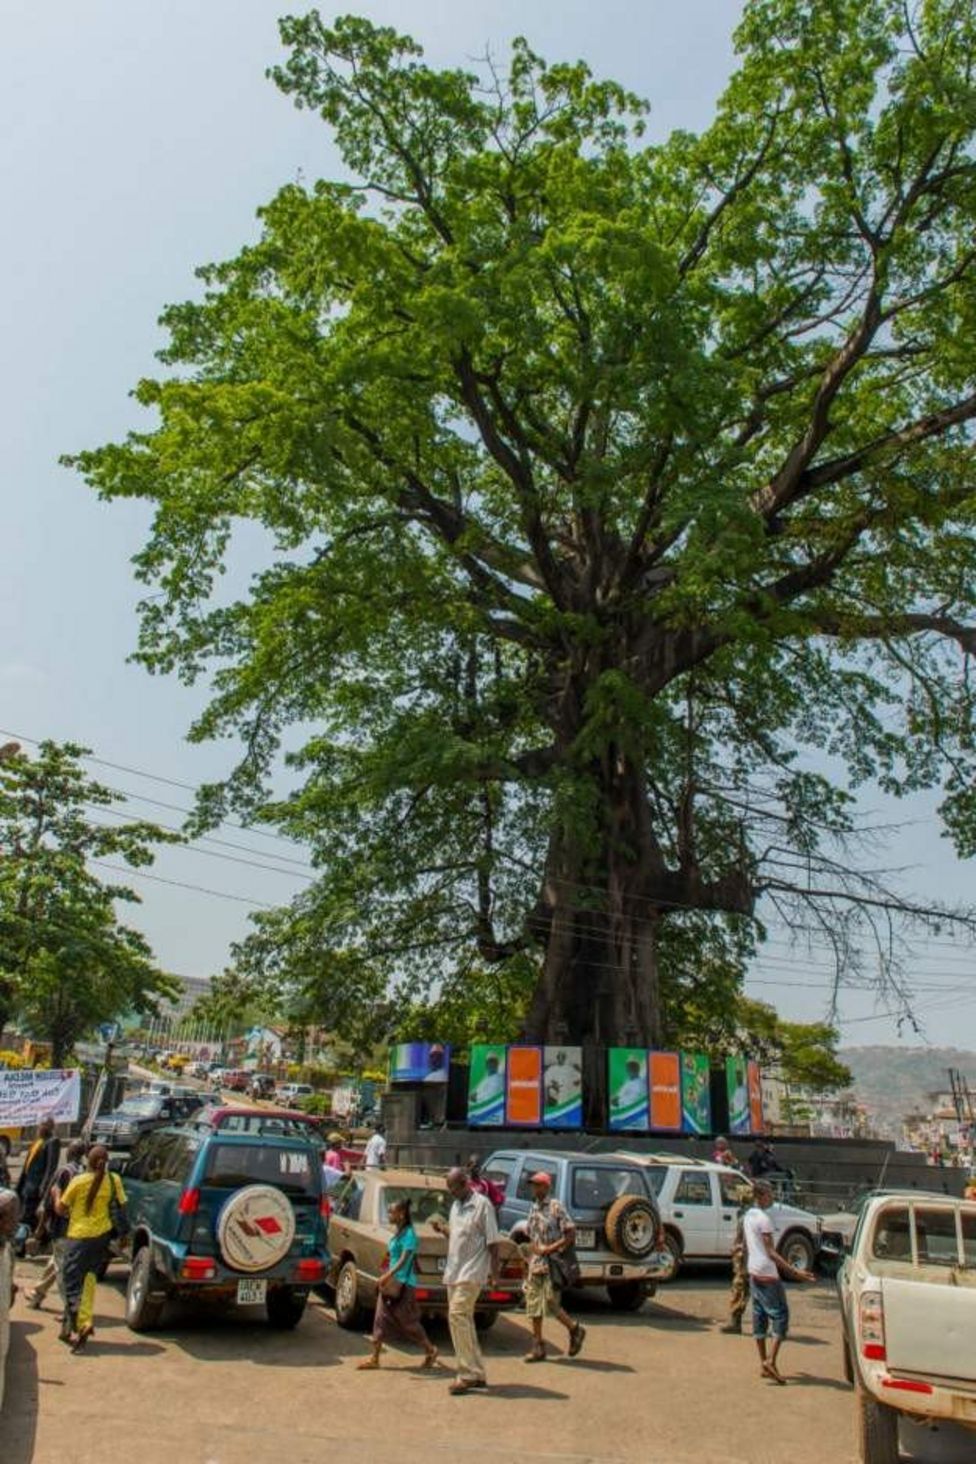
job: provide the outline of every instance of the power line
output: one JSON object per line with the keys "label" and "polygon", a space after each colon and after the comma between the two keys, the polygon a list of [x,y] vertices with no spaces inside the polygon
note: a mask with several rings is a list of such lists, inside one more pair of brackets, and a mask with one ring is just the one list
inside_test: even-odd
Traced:
{"label": "power line", "polygon": [[279,907],[272,904],[227,892],[207,888],[196,884],[174,880],[123,866],[119,866],[103,861],[95,859],[88,861],[95,866],[128,876],[132,875],[140,879],[171,886],[198,893],[221,898],[252,906],[254,908],[274,909]]}

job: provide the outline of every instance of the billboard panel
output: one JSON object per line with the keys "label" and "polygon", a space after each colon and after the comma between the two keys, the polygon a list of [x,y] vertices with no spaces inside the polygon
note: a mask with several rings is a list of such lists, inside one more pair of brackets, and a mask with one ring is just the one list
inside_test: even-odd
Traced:
{"label": "billboard panel", "polygon": [[710,1133],[712,1127],[709,1060],[707,1054],[683,1052],[681,1057],[682,1119],[684,1133],[703,1135]]}
{"label": "billboard panel", "polygon": [[758,1062],[749,1059],[747,1066],[747,1080],[751,1133],[760,1134],[764,1132],[764,1122],[761,1077],[761,1071]]}
{"label": "billboard panel", "polygon": [[682,1121],[680,1060],[677,1052],[650,1051],[648,1055],[650,1094],[650,1126],[653,1131],[681,1131]]}
{"label": "billboard panel", "polygon": [[543,1120],[545,1128],[582,1128],[582,1049],[578,1047],[551,1045],[544,1048],[543,1065],[543,1097],[544,1101]]}
{"label": "billboard panel", "polygon": [[451,1047],[440,1043],[412,1042],[393,1045],[390,1053],[389,1076],[391,1082],[416,1082],[447,1083]]}
{"label": "billboard panel", "polygon": [[647,1053],[646,1049],[622,1048],[610,1048],[608,1052],[609,1127],[611,1131],[626,1132],[647,1132],[649,1125],[649,1101]]}
{"label": "billboard panel", "polygon": [[468,1121],[471,1126],[503,1126],[505,1115],[506,1047],[500,1044],[474,1044],[470,1050],[469,1086],[468,1093]]}
{"label": "billboard panel", "polygon": [[541,1127],[543,1114],[542,1095],[542,1048],[538,1046],[521,1046],[510,1046],[507,1050],[508,1062],[506,1104],[506,1122],[511,1125]]}
{"label": "billboard panel", "polygon": [[728,1056],[726,1060],[726,1086],[729,1110],[729,1131],[733,1134],[744,1135],[750,1132],[749,1098],[746,1059],[742,1056]]}

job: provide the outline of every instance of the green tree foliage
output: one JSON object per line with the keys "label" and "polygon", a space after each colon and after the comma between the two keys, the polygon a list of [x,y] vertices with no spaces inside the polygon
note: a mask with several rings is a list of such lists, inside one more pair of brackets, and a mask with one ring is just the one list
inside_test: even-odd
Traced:
{"label": "green tree foliage", "polygon": [[156,969],[144,936],[117,921],[115,902],[138,903],[138,896],[128,887],[99,879],[89,862],[120,858],[135,867],[152,864],[154,844],[171,838],[153,824],[138,821],[109,825],[91,817],[91,811],[114,809],[120,800],[113,792],[87,777],[77,762],[88,750],[72,744],[42,743],[35,759],[18,753],[0,761],[0,1028],[10,1012],[17,1012],[34,1035],[52,1043],[54,1065],[62,1064],[74,1043],[97,1024],[131,1012],[156,1013],[159,998],[176,996],[179,986]]}
{"label": "green tree foliage", "polygon": [[[453,987],[486,966],[535,971],[525,1030],[534,1037],[656,1042],[676,1030],[704,970],[727,983],[761,932],[756,901],[825,929],[843,971],[863,920],[887,923],[904,903],[876,878],[854,879],[838,843],[853,830],[850,786],[870,780],[892,793],[942,785],[946,825],[964,854],[976,846],[970,657],[975,641],[972,570],[976,167],[976,11],[953,0],[750,0],[737,34],[738,66],[705,133],[644,144],[642,102],[579,63],[547,65],[519,39],[505,69],[433,70],[411,40],[357,18],[283,20],[287,60],[271,74],[284,93],[326,120],[344,157],[344,178],[286,187],[261,211],[261,239],[228,262],[202,270],[203,297],[166,310],[165,373],[136,391],[156,421],[144,432],[73,460],[103,498],[142,498],[156,506],[153,529],[136,565],[146,586],[139,654],[150,671],[212,677],[213,697],[193,736],[241,735],[247,752],[227,782],[202,792],[202,824],[235,807],[311,844],[321,877],[289,910],[259,917],[250,960],[306,991],[328,967],[328,1003],[369,1012],[395,981],[410,994]],[[267,533],[268,562],[238,597],[216,590],[241,524]],[[267,774],[284,736],[297,782],[290,796],[267,803]]]}

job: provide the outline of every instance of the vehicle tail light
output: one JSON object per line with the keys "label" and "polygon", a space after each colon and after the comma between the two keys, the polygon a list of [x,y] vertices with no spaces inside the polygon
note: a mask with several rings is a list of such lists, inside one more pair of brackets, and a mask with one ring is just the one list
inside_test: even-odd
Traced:
{"label": "vehicle tail light", "polygon": [[213,1279],[216,1274],[216,1268],[213,1261],[205,1257],[196,1257],[188,1256],[184,1260],[179,1273],[183,1279],[194,1281],[201,1281]]}
{"label": "vehicle tail light", "polygon": [[325,1273],[325,1266],[322,1260],[315,1258],[304,1258],[299,1261],[296,1270],[296,1279],[300,1281],[315,1282],[322,1280]]}
{"label": "vehicle tail light", "polygon": [[860,1298],[859,1313],[859,1324],[862,1356],[868,1360],[882,1361],[886,1360],[886,1350],[883,1299],[881,1292],[864,1292]]}
{"label": "vehicle tail light", "polygon": [[200,1197],[200,1191],[197,1187],[183,1190],[178,1200],[178,1212],[182,1215],[194,1215],[199,1211]]}
{"label": "vehicle tail light", "polygon": [[319,1207],[319,1211],[322,1218],[327,1219],[331,1216],[332,1210],[331,1202],[328,1196],[323,1194],[320,1198]]}
{"label": "vehicle tail light", "polygon": [[487,1291],[485,1295],[486,1300],[493,1303],[506,1303],[512,1300],[512,1293],[508,1291],[493,1289]]}
{"label": "vehicle tail light", "polygon": [[417,1288],[415,1291],[415,1299],[419,1301],[429,1300],[431,1296],[430,1290],[423,1288]]}

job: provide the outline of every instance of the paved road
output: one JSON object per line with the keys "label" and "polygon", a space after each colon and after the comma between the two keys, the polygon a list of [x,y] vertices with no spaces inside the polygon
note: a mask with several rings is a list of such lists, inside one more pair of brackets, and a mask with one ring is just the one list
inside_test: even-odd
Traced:
{"label": "paved road", "polygon": [[[102,1464],[115,1453],[148,1464],[373,1464],[417,1464],[484,1459],[490,1464],[588,1464],[710,1464],[848,1464],[853,1458],[853,1398],[842,1381],[832,1287],[793,1289],[795,1334],[783,1361],[792,1383],[784,1389],[759,1380],[752,1341],[721,1336],[716,1325],[724,1315],[725,1281],[719,1274],[682,1281],[636,1316],[615,1316],[596,1296],[581,1303],[589,1331],[584,1351],[576,1361],[561,1355],[545,1366],[527,1367],[521,1360],[528,1336],[521,1320],[505,1317],[488,1340],[491,1392],[454,1399],[447,1394],[448,1373],[422,1374],[409,1354],[390,1351],[383,1372],[361,1374],[354,1367],[365,1351],[358,1336],[339,1330],[329,1309],[315,1302],[295,1334],[276,1334],[241,1313],[223,1318],[183,1311],[162,1333],[136,1337],[122,1323],[122,1267],[117,1281],[99,1288],[97,1335],[86,1353],[74,1358],[57,1341],[54,1308],[36,1314],[17,1304],[5,1410],[0,1422],[2,1464]],[[446,1329],[435,1334],[445,1354],[450,1351]],[[19,1280],[30,1283],[32,1267],[23,1263]]]}

